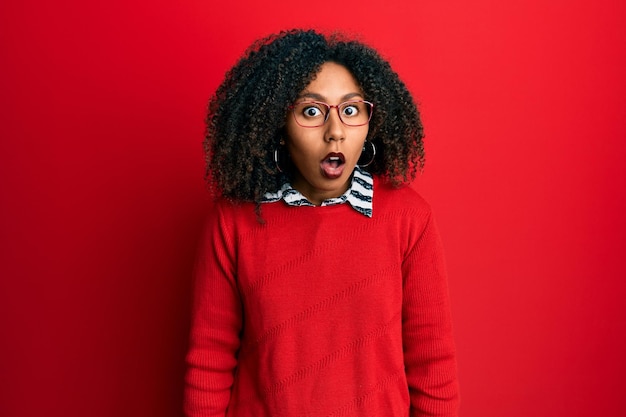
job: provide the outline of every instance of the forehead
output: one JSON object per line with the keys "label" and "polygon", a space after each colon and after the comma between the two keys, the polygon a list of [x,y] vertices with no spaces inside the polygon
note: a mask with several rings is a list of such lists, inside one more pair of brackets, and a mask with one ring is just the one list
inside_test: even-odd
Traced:
{"label": "forehead", "polygon": [[328,100],[340,99],[348,95],[362,95],[362,92],[357,81],[347,68],[340,64],[333,62],[326,62],[321,66],[319,71],[314,78],[302,92],[301,96],[313,95],[322,97]]}

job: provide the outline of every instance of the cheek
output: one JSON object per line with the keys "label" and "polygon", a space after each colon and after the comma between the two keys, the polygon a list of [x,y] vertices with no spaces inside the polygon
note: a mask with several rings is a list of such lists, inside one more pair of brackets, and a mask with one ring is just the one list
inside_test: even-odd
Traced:
{"label": "cheek", "polygon": [[287,138],[287,149],[294,162],[304,163],[313,162],[317,160],[319,156],[323,151],[316,141],[312,140],[306,140],[306,138],[300,137],[295,138]]}
{"label": "cheek", "polygon": [[320,141],[318,135],[313,129],[306,129],[299,126],[294,126],[287,124],[285,131],[286,135],[284,139],[290,153],[309,153],[314,152],[320,148],[323,144],[323,141]]}
{"label": "cheek", "polygon": [[357,160],[361,153],[367,137],[368,131],[367,127],[355,137],[353,142],[351,143],[354,143],[354,153],[356,154]]}

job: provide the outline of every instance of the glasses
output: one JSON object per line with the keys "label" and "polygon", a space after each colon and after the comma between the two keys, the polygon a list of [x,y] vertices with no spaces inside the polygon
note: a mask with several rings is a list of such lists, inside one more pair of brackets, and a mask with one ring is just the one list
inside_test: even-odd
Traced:
{"label": "glasses", "polygon": [[368,124],[372,115],[374,105],[369,102],[361,100],[342,102],[337,105],[330,105],[326,103],[317,101],[308,101],[297,103],[291,106],[296,123],[300,126],[308,128],[313,128],[323,126],[328,119],[332,108],[336,108],[338,113],[339,118],[344,125],[353,127],[362,126]]}

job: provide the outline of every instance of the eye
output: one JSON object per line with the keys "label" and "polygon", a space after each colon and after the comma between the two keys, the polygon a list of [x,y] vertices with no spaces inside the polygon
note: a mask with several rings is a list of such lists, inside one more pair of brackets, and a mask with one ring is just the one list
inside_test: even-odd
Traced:
{"label": "eye", "polygon": [[349,104],[343,107],[341,112],[343,116],[350,117],[354,117],[358,115],[360,111],[358,104],[354,103],[355,104]]}
{"label": "eye", "polygon": [[309,118],[313,118],[323,116],[324,112],[319,107],[319,106],[311,104],[307,104],[302,108],[301,112],[303,116]]}

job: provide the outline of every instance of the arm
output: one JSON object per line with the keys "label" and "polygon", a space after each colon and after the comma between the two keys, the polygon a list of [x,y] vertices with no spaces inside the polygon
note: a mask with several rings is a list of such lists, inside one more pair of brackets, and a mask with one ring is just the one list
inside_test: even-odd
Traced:
{"label": "arm", "polygon": [[449,295],[441,242],[432,217],[429,213],[423,231],[413,240],[414,244],[410,247],[403,263],[403,340],[406,372],[411,402],[410,417],[430,416],[445,417],[456,417],[458,413],[458,390],[456,368],[455,350],[452,334]]}
{"label": "arm", "polygon": [[190,349],[187,356],[187,370],[185,390],[185,412],[188,417],[224,417],[228,406],[240,342],[239,336],[242,324],[242,310],[235,279],[234,244],[223,224],[221,213],[216,209],[213,216],[208,220],[197,261],[195,273],[195,283],[190,342]]}

